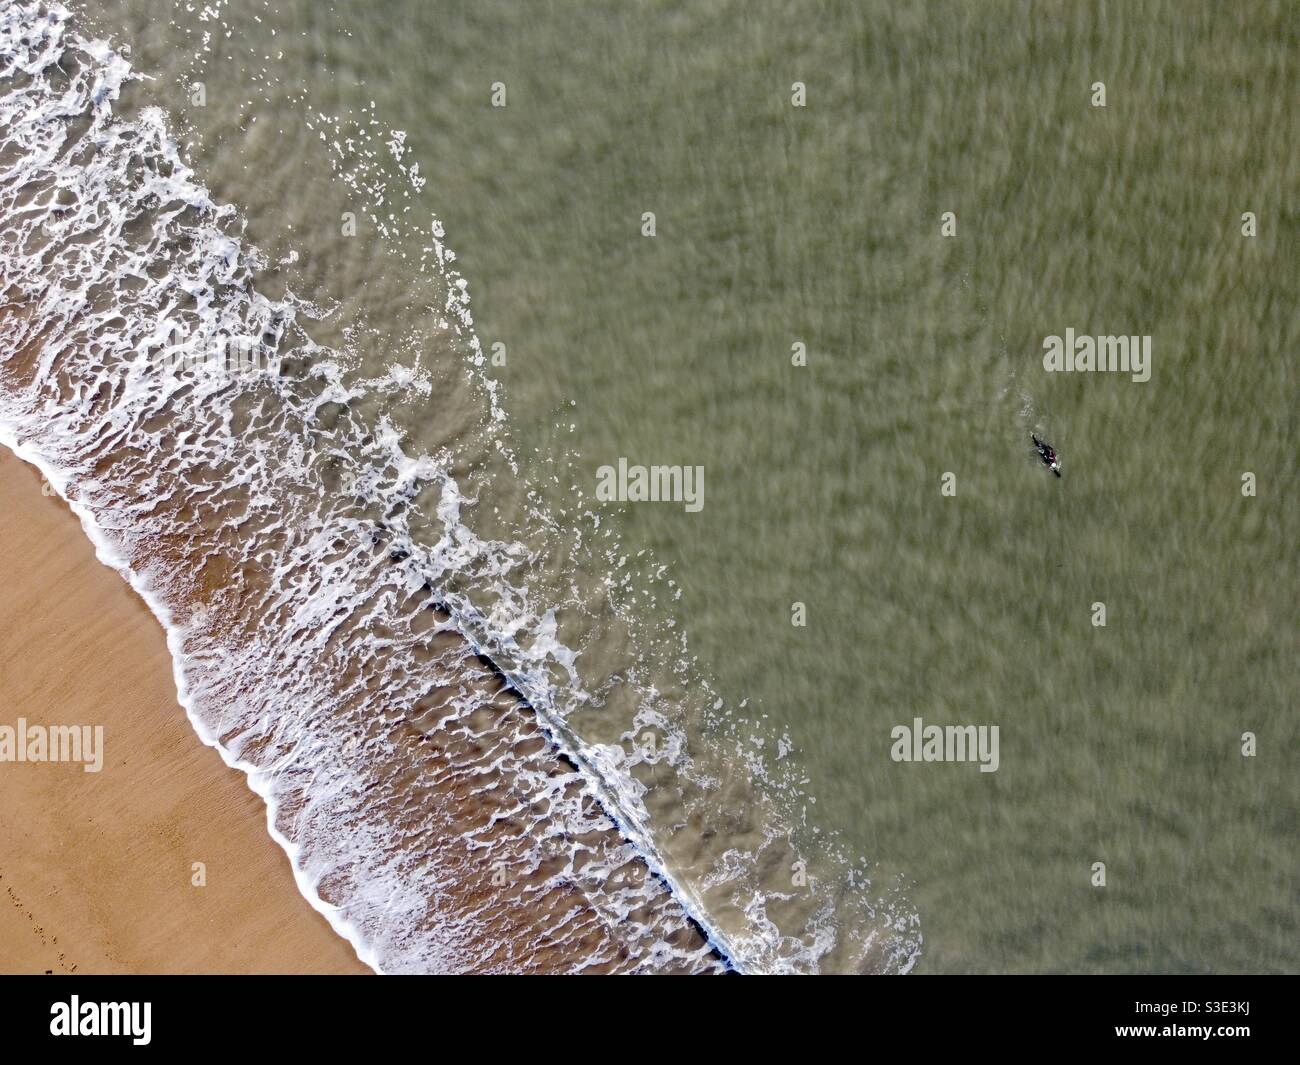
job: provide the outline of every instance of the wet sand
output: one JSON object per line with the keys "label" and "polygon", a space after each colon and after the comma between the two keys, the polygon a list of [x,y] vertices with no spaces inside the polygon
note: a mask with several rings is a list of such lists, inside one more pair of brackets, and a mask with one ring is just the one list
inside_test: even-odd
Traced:
{"label": "wet sand", "polygon": [[[199,741],[177,700],[171,664],[162,629],[144,604],[119,576],[99,562],[77,519],[57,496],[43,494],[41,474],[0,447],[0,723],[103,725],[103,769],[95,774],[72,762],[0,764],[0,973],[365,973],[370,971],[298,892],[287,857],[267,834],[265,805],[215,751]],[[197,887],[199,864],[206,883]]]}

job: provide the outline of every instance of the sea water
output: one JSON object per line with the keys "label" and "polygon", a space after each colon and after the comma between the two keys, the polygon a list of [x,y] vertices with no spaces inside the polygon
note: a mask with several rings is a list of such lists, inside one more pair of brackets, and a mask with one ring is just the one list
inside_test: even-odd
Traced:
{"label": "sea water", "polygon": [[[1101,971],[1294,969],[1294,749],[1292,612],[1294,259],[1285,257],[1285,175],[1294,171],[1292,33],[1279,5],[972,6],[711,4],[166,3],[126,0],[6,11],[6,50],[39,69],[5,74],[5,433],[47,473],[169,627],[182,695],[198,729],[266,795],[303,890],[382,969]],[[1044,372],[1041,345],[1065,323],[1086,334],[1152,336],[1151,378]],[[890,757],[894,730],[918,719],[1000,736],[998,768]],[[703,507],[601,495],[601,469],[701,469]],[[1066,461],[1059,483],[1037,462],[1028,434],[1048,438]],[[198,374],[234,344],[241,373]]]}

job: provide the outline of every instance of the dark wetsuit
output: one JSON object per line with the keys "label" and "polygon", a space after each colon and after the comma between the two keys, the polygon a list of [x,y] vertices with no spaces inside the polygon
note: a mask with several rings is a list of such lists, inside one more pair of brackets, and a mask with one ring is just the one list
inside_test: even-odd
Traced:
{"label": "dark wetsuit", "polygon": [[1054,466],[1057,461],[1057,456],[1055,451],[1051,446],[1040,440],[1035,435],[1031,434],[1031,438],[1043,462],[1053,468],[1053,471],[1059,476],[1059,470]]}

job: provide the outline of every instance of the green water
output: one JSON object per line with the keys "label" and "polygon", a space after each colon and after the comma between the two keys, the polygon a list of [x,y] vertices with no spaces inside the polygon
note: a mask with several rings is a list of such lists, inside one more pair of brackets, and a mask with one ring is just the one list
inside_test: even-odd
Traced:
{"label": "green water", "polygon": [[[650,549],[683,590],[673,610],[718,691],[789,738],[812,797],[806,817],[908,885],[926,936],[919,971],[1297,971],[1295,572],[1296,20],[1286,3],[973,4],[388,2],[381,4],[231,4],[226,17],[295,32],[275,79],[327,110],[375,105],[386,125],[405,129],[472,290],[479,336],[509,350],[498,377],[525,475],[560,513],[574,504],[569,473],[551,479],[555,455],[575,453],[575,474],[590,497],[601,464],[629,461],[705,466],[705,508],[645,504],[605,508],[626,549]],[[249,209],[250,232],[265,245],[330,229],[347,197],[288,162],[311,135],[292,127],[284,140],[249,147],[280,167],[255,181],[213,159],[211,181]],[[1000,768],[892,762],[889,730],[914,719],[1000,726]],[[1152,335],[1152,378],[1044,372],[1042,339],[1065,332]],[[164,62],[169,33],[148,21],[165,5],[136,0],[91,6],[135,43],[142,68]],[[1028,448],[1034,428],[1061,450],[1066,475],[1053,479]],[[348,287],[323,255],[320,284]],[[791,106],[793,82],[806,83],[806,107]],[[505,83],[506,107],[491,107],[492,83]],[[1242,733],[1256,734],[1258,754],[1242,757]],[[1093,862],[1106,863],[1106,887],[1091,885]],[[807,626],[791,625],[792,603],[806,604]],[[945,211],[956,213],[956,236],[939,233]],[[807,366],[791,365],[793,343],[806,344]],[[656,236],[640,234],[645,211],[656,213]],[[1245,211],[1257,216],[1257,236],[1241,235]],[[1092,107],[1093,83],[1105,83],[1106,107]],[[1242,496],[1242,473],[1255,474],[1257,495]]]}

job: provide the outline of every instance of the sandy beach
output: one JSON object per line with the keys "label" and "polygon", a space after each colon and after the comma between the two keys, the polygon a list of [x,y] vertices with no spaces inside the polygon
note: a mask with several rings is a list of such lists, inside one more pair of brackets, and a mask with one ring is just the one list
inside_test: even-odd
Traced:
{"label": "sandy beach", "polygon": [[56,495],[43,493],[40,473],[0,447],[0,724],[103,726],[103,767],[98,773],[72,762],[0,763],[0,973],[365,973],[370,971],[297,891],[288,859],[267,833],[265,805],[215,751],[201,744],[176,699],[170,657],[158,622],[122,579],[98,561],[76,518]]}

